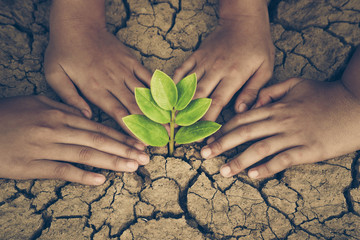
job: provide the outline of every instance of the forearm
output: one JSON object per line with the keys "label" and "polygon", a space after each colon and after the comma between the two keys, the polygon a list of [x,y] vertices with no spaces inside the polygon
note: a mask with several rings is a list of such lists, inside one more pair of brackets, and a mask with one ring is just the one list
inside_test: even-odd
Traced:
{"label": "forearm", "polygon": [[268,1],[266,0],[220,0],[219,3],[219,13],[220,19],[228,19],[235,20],[240,17],[253,16],[264,16],[268,18],[268,11],[267,7]]}
{"label": "forearm", "polygon": [[359,101],[360,99],[360,46],[358,46],[345,71],[342,77],[342,82],[349,92],[350,91]]}
{"label": "forearm", "polygon": [[74,28],[78,30],[82,28],[94,29],[105,28],[106,25],[105,20],[105,0],[53,0],[50,17],[50,31],[61,31],[65,28],[69,29]]}

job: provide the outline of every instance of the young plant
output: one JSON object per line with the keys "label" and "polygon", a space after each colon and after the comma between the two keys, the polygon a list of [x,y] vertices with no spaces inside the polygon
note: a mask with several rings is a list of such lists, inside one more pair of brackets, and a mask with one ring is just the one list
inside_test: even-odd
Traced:
{"label": "young plant", "polygon": [[[214,122],[208,121],[197,121],[205,115],[211,104],[211,99],[207,98],[192,99],[196,91],[197,81],[195,73],[188,76],[183,79],[176,85],[170,77],[161,71],[156,70],[152,76],[150,89],[146,88],[135,88],[135,99],[140,109],[145,115],[130,115],[123,118],[125,124],[135,136],[145,143],[151,146],[164,146],[169,143],[169,154],[172,155],[174,150],[174,143],[183,144],[191,143],[209,136],[216,132],[222,126]],[[166,129],[162,124],[170,124],[170,138]],[[175,124],[181,126],[175,136]]]}

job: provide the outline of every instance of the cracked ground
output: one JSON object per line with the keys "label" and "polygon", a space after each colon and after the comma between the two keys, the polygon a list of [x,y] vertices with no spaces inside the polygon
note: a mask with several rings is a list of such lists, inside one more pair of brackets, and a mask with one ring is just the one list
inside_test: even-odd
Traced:
{"label": "cracked ground", "polygon": [[[359,152],[315,164],[293,167],[273,177],[259,181],[250,180],[244,173],[229,179],[222,178],[219,173],[219,167],[244,149],[244,145],[213,159],[203,160],[198,153],[202,143],[177,147],[174,157],[167,157],[165,148],[150,148],[151,163],[132,174],[102,171],[108,179],[102,186],[93,187],[53,180],[34,180],[28,181],[0,180],[0,239],[236,239],[360,239],[360,219]],[[276,49],[276,59],[272,84],[294,76],[326,81],[338,80],[360,39],[360,0],[273,0],[269,6],[272,34]],[[109,0],[106,4],[108,29],[130,48],[140,61],[150,70],[161,69],[170,75],[200,45],[202,40],[217,26],[217,2],[213,0]],[[46,85],[43,72],[43,57],[48,39],[48,23],[50,0],[0,0],[0,98],[19,95],[44,94],[54,99],[58,99],[54,92]],[[114,121],[96,108],[95,120],[118,129]],[[222,113],[217,121],[224,122],[233,115],[231,103]]]}

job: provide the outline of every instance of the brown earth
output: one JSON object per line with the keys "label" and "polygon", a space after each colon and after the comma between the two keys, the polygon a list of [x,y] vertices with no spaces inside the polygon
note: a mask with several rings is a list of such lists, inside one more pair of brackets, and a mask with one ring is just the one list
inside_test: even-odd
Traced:
{"label": "brown earth", "polygon": [[[252,181],[244,173],[230,179],[221,178],[218,167],[244,148],[234,149],[219,157],[204,161],[199,154],[200,144],[177,147],[174,158],[167,158],[165,148],[150,149],[151,163],[132,174],[119,174],[103,171],[108,177],[107,183],[97,188],[59,181],[40,180],[26,181],[0,180],[0,239],[230,239],[360,239],[360,219],[359,152],[320,163],[293,167],[271,178],[260,181]],[[273,82],[281,81],[293,76],[322,80],[335,80],[339,78],[360,39],[360,0],[272,0],[269,9],[271,18],[273,39],[277,50]],[[150,0],[108,0],[107,5],[107,16],[108,28],[122,41],[131,48],[140,61],[150,70],[160,69],[170,74],[198,47],[207,34],[217,25],[216,0]],[[36,94],[43,94],[58,99],[46,84],[43,73],[43,55],[48,39],[48,20],[50,0],[0,0],[0,97]],[[96,120],[117,128],[116,123],[97,109]],[[219,118],[220,122],[228,120],[233,114],[230,105]]]}

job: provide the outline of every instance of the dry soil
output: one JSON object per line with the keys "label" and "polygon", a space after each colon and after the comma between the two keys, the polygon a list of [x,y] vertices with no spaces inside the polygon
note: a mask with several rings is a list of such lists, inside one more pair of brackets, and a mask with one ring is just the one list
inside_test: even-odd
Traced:
{"label": "dry soil", "polygon": [[[151,163],[134,174],[120,174],[104,171],[109,178],[103,186],[93,187],[52,180],[38,180],[26,181],[0,180],[0,239],[195,239],[360,239],[360,219],[359,152],[320,163],[293,167],[271,178],[260,181],[252,181],[244,173],[230,179],[223,179],[219,174],[219,167],[244,148],[234,149],[219,157],[204,161],[199,154],[200,144],[177,147],[174,158],[167,158],[165,149],[150,149]],[[320,80],[335,80],[339,78],[360,39],[360,0],[273,0],[269,6],[272,34],[276,49],[276,61],[272,83],[296,76]],[[202,40],[217,26],[217,0],[108,0],[107,5],[107,20],[109,30],[130,47],[138,58],[149,70],[160,69],[170,74],[200,45]],[[43,56],[48,40],[48,23],[50,0],[0,0],[0,97],[36,94],[43,94],[58,99],[45,82],[43,71]],[[96,120],[117,128],[115,122],[95,108]],[[228,120],[233,114],[231,105],[219,117],[220,122]]]}

